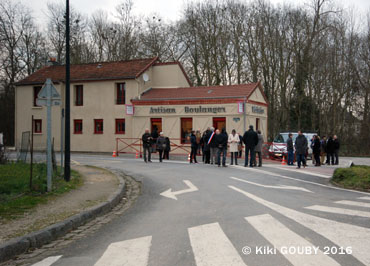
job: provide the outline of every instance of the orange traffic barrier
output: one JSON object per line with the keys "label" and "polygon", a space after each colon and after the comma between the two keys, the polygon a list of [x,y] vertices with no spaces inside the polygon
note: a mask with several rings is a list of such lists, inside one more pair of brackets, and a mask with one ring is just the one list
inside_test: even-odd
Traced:
{"label": "orange traffic barrier", "polygon": [[136,159],[140,158],[139,157],[139,152],[137,150],[136,155]]}
{"label": "orange traffic barrier", "polygon": [[188,161],[190,161],[190,154],[188,154]]}

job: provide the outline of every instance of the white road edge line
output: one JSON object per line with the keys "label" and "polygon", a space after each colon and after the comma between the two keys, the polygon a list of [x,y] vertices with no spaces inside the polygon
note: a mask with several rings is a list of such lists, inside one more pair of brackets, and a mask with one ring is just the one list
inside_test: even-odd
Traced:
{"label": "white road edge line", "polygon": [[263,199],[236,187],[228,185],[228,187],[234,190],[274,211],[279,213],[296,222],[317,233],[331,241],[339,247],[352,247],[352,256],[356,258],[366,265],[370,265],[370,253],[367,251],[370,244],[370,229],[350,224],[348,224],[315,216],[297,211],[277,204]]}
{"label": "white road edge line", "polygon": [[279,177],[296,181],[310,184],[327,188],[343,191],[351,192],[360,194],[367,195],[370,193],[366,192],[365,192],[348,189],[341,188],[327,185],[304,180],[290,177],[281,175],[266,171],[262,170],[257,170],[252,168],[239,166],[233,166],[236,168],[246,170],[250,170],[258,172],[277,177]]}
{"label": "white road edge line", "polygon": [[284,247],[312,247],[311,254],[305,252],[302,254],[291,254],[287,252],[287,254],[283,254],[285,258],[289,261],[294,265],[315,265],[336,266],[340,266],[340,264],[330,257],[326,255],[317,247],[316,247],[304,238],[292,231],[277,220],[269,214],[260,215],[248,217],[244,217],[249,223],[281,253],[282,253]]}
{"label": "white road edge line", "polygon": [[235,177],[229,177],[232,179],[242,182],[250,184],[261,187],[276,189],[294,190],[300,190],[306,192],[313,193],[313,192],[304,188],[293,186],[279,185],[281,186],[265,185],[264,185],[256,183],[242,179]]}
{"label": "white road edge line", "polygon": [[188,232],[196,263],[197,266],[223,266],[227,265],[240,266],[246,266],[239,254],[228,238],[223,231],[218,223],[210,223],[212,224],[207,224],[190,228],[188,228]]}
{"label": "white road edge line", "polygon": [[317,173],[312,173],[300,170],[292,169],[278,166],[270,165],[266,165],[266,167],[275,168],[279,169],[284,170],[300,173],[308,175],[321,177],[330,179],[332,177],[330,176]]}

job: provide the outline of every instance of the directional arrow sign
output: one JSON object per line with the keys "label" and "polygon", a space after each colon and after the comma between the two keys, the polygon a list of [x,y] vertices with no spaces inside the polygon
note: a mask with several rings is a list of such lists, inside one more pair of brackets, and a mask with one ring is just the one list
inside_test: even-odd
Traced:
{"label": "directional arrow sign", "polygon": [[166,197],[176,200],[178,200],[177,199],[176,195],[185,194],[183,193],[193,192],[198,190],[198,188],[192,184],[189,180],[183,180],[183,182],[190,188],[186,189],[177,191],[172,191],[172,189],[171,188],[161,193],[160,195]]}

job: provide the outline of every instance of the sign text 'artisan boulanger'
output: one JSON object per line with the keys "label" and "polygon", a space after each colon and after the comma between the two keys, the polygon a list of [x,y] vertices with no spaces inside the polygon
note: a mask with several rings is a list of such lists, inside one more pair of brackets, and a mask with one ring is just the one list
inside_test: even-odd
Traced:
{"label": "sign text 'artisan boulanger'", "polygon": [[[201,107],[203,106],[193,107],[185,106],[184,108],[184,112],[187,113],[219,113],[223,112],[226,113],[226,108],[224,107]],[[150,109],[150,113],[176,113],[176,109],[175,108],[157,107],[151,107]]]}

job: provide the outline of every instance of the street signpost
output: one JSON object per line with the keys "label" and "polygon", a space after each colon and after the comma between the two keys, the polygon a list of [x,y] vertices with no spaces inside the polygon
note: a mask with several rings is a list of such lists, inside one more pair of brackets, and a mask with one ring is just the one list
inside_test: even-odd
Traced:
{"label": "street signpost", "polygon": [[61,106],[61,99],[60,95],[57,91],[52,82],[50,78],[48,78],[42,88],[38,95],[38,97],[35,102],[39,105],[47,106],[47,191],[50,192],[52,188],[52,154],[51,133],[51,107],[54,105]]}

